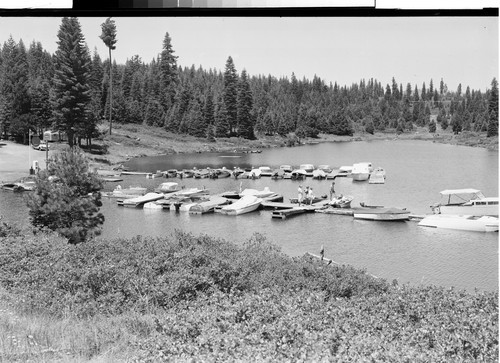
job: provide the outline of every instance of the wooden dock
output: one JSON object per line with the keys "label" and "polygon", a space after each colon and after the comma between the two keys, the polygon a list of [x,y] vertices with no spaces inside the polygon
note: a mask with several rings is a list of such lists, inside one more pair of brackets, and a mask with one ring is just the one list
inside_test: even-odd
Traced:
{"label": "wooden dock", "polygon": [[298,206],[298,204],[288,203],[267,203],[269,209],[271,205],[276,209],[272,212],[272,218],[276,218],[285,219],[288,217],[299,214],[307,213],[308,212],[313,212],[322,209],[327,205],[328,201],[321,201],[310,205],[304,205]]}

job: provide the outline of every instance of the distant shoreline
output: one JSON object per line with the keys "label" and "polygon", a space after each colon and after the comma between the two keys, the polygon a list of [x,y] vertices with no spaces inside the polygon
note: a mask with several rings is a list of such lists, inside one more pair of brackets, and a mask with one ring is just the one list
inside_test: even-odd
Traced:
{"label": "distant shoreline", "polygon": [[[106,134],[99,140],[93,140],[93,147],[92,152],[86,152],[92,167],[100,169],[114,169],[133,158],[163,155],[209,152],[237,152],[261,150],[278,147],[285,147],[293,139],[280,136],[264,136],[256,140],[249,140],[238,138],[229,138],[219,139],[214,142],[186,135],[173,134],[159,128],[146,127],[141,125],[118,125],[114,128],[111,136]],[[356,133],[352,136],[343,136],[322,134],[317,138],[300,139],[300,144],[295,143],[293,147],[301,145],[328,142],[342,142],[388,140],[421,140],[439,143],[475,147],[480,147],[498,151],[498,137],[487,138],[485,133],[463,132],[457,136],[447,131],[431,134],[423,127],[414,131],[398,134],[394,132],[377,132],[373,135],[366,133]],[[29,169],[34,160],[38,161],[41,169],[45,168],[45,153],[31,149],[26,145],[17,144],[10,141],[0,140],[0,181],[12,181],[29,174]],[[53,144],[49,152],[49,157],[54,151],[67,147],[67,144]],[[108,128],[104,124],[103,129]]]}

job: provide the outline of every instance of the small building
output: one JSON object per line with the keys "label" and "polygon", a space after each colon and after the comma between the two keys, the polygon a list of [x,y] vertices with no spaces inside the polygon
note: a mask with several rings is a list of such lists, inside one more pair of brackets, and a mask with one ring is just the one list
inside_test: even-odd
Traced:
{"label": "small building", "polygon": [[54,142],[61,141],[67,141],[67,137],[66,133],[55,131],[48,130],[43,133],[43,140],[46,141]]}

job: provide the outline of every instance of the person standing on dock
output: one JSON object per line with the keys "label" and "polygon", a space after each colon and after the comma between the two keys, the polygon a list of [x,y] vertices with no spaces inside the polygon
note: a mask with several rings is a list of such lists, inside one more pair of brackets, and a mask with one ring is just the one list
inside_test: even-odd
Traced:
{"label": "person standing on dock", "polygon": [[310,187],[307,193],[307,196],[309,200],[309,204],[312,205],[314,197],[313,190],[313,189],[314,188]]}
{"label": "person standing on dock", "polygon": [[298,205],[300,206],[302,202],[303,198],[303,192],[302,185],[299,185],[298,190]]}
{"label": "person standing on dock", "polygon": [[331,185],[330,192],[330,200],[332,200],[333,196],[337,195],[336,194],[335,191],[335,183],[333,180]]}

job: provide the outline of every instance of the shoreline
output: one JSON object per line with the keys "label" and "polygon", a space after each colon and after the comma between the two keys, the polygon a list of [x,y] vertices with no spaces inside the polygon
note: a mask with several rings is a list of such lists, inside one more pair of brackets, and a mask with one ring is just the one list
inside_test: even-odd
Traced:
{"label": "shoreline", "polygon": [[[438,143],[472,147],[481,147],[498,152],[498,137],[487,138],[485,133],[463,132],[457,136],[450,132],[442,131],[431,134],[424,128],[417,129],[411,133],[377,132],[373,135],[366,133],[356,133],[352,136],[341,136],[326,134],[321,134],[317,139],[309,138],[300,140],[299,144],[294,136],[263,136],[256,140],[248,140],[234,137],[230,138],[218,139],[214,142],[186,135],[173,134],[159,128],[146,127],[141,125],[118,125],[114,129],[112,135],[103,134],[100,138],[93,140],[92,149],[82,148],[89,159],[90,164],[93,168],[105,170],[117,170],[125,163],[135,158],[164,155],[211,152],[242,152],[261,151],[269,148],[286,147],[298,147],[303,145],[330,142],[341,142],[411,140],[421,140]],[[41,169],[45,168],[45,152],[32,149],[27,145],[17,144],[10,141],[0,140],[0,182],[12,181],[20,178],[29,175],[29,169],[34,160],[38,160]],[[67,144],[53,143],[49,153],[49,158],[52,152],[68,147]],[[103,131],[107,129],[106,123],[100,127]]]}
{"label": "shoreline", "polygon": [[[450,132],[429,133],[426,128],[417,129],[411,133],[377,132],[373,135],[366,133],[357,133],[352,136],[342,136],[326,134],[322,134],[317,138],[308,138],[292,145],[287,144],[294,138],[278,136],[264,136],[256,140],[247,140],[233,137],[229,138],[219,139],[215,142],[209,142],[204,139],[198,139],[190,136],[170,134],[162,130],[154,139],[146,132],[138,132],[138,137],[132,138],[127,134],[128,129],[127,125],[120,125],[112,136],[106,135],[103,142],[108,144],[109,153],[103,156],[105,161],[98,157],[92,159],[96,167],[104,169],[116,169],[133,158],[190,153],[217,152],[250,152],[254,150],[261,151],[269,148],[284,147],[298,147],[303,145],[330,142],[345,142],[393,140],[421,140],[446,144],[474,147],[480,147],[498,151],[498,137],[486,138],[485,133],[464,132],[458,136]],[[134,133],[141,127],[132,127]],[[120,144],[124,146],[122,150],[118,149]],[[129,145],[132,139],[133,145]]]}

